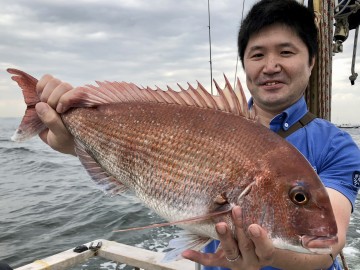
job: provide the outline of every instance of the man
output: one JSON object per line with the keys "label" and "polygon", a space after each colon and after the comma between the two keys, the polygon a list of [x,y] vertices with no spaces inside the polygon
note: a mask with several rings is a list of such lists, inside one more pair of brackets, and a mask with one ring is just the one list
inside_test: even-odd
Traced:
{"label": "man", "polygon": [[[218,223],[216,227],[222,246],[213,254],[207,252],[215,252],[217,243],[213,242],[206,248],[206,254],[188,250],[183,253],[184,257],[208,266],[219,266],[225,268],[205,267],[205,269],[222,269],[226,268],[237,269],[340,269],[338,262],[333,260],[345,245],[347,228],[358,190],[355,179],[360,173],[360,151],[349,135],[338,129],[329,122],[317,118],[287,137],[287,140],[300,150],[309,161],[317,172],[327,188],[337,222],[339,243],[333,247],[332,255],[310,255],[275,249],[265,230],[255,223],[247,228],[241,228],[241,209],[234,206],[233,215],[236,226],[235,239],[225,223]],[[255,109],[261,123],[276,132],[288,129],[302,118],[307,112],[306,104],[303,95],[308,83],[317,50],[316,29],[313,16],[306,8],[292,0],[263,0],[253,7],[244,21],[239,33],[239,53],[247,78],[247,85],[252,95],[249,105],[251,109]],[[63,125],[58,113],[63,113],[71,96],[72,86],[46,74],[38,83],[37,88],[43,102],[36,105],[36,109],[40,117],[49,129],[41,133],[40,137],[53,148],[61,152],[75,155],[72,137]],[[247,231],[250,239],[244,235]]]}
{"label": "man", "polygon": [[[287,130],[306,114],[307,110],[305,101],[303,96],[314,64],[317,47],[317,34],[313,16],[305,7],[292,0],[262,0],[252,8],[241,26],[238,39],[239,53],[246,75],[248,88],[252,96],[249,106],[255,109],[261,123],[277,133],[280,129]],[[268,265],[276,267],[265,267],[260,269],[339,269],[338,263],[332,261],[345,245],[346,237],[350,216],[356,198],[358,187],[354,178],[359,174],[359,149],[352,141],[349,135],[344,133],[328,122],[320,119],[315,119],[302,129],[290,135],[287,140],[300,150],[316,170],[327,188],[337,222],[339,242],[332,250],[332,258],[328,255],[306,255],[285,251],[275,250],[271,243],[266,237],[266,232],[260,227],[256,225],[249,226],[251,240],[245,239],[243,228],[237,227],[237,242],[233,239],[225,224],[218,224],[217,227],[222,244],[222,248],[215,255],[186,252],[183,256],[206,265],[219,265],[229,267],[233,269],[256,269]],[[215,251],[213,245],[206,248],[206,252]],[[234,209],[234,215],[240,216],[240,209]],[[208,267],[204,269],[217,269]]]}

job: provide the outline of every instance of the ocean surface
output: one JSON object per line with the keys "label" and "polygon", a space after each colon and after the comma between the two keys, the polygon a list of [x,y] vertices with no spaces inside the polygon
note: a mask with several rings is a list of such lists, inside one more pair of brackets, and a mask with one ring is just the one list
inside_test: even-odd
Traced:
{"label": "ocean surface", "polygon": [[[4,260],[15,268],[37,260],[97,239],[106,239],[155,251],[161,251],[166,248],[168,242],[179,229],[171,227],[124,233],[113,233],[117,229],[136,226],[142,226],[163,221],[156,214],[146,208],[135,198],[130,194],[112,197],[107,196],[97,189],[75,157],[60,154],[52,150],[37,137],[22,143],[11,142],[10,138],[19,124],[20,118],[0,118],[0,260]],[[360,212],[360,197],[358,197],[356,209],[352,216],[348,237],[348,243],[344,251],[347,262],[351,269],[360,269]],[[360,146],[360,128],[356,129],[346,129]],[[100,260],[101,269],[115,269],[117,264]],[[90,261],[78,269],[96,269],[94,265],[100,263]]]}

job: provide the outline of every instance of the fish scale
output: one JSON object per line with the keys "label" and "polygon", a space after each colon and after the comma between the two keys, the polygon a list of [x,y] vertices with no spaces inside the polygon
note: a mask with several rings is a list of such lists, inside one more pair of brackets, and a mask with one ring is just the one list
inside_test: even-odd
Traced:
{"label": "fish scale", "polygon": [[[175,224],[195,234],[187,245],[175,248],[166,258],[178,258],[183,250],[189,247],[199,249],[212,238],[216,239],[215,223],[225,221],[230,229],[234,229],[231,210],[234,205],[240,205],[242,210],[241,222],[244,229],[255,222],[262,225],[277,248],[306,253],[330,254],[332,245],[337,244],[337,226],[326,189],[312,167],[299,151],[285,140],[256,121],[256,113],[248,110],[246,100],[239,81],[235,91],[225,77],[226,84],[224,89],[217,87],[220,96],[209,95],[200,84],[197,89],[190,87],[179,91],[143,88],[125,82],[98,82],[98,86],[87,86],[74,89],[72,98],[64,106],[69,109],[61,115],[65,126],[75,138],[77,156],[96,184],[109,194],[120,194],[126,190],[132,191],[143,203],[169,222],[164,225]],[[22,89],[28,106],[24,118],[12,139],[19,141],[32,137],[45,128],[37,116],[34,105],[40,101],[35,90],[37,80],[21,70],[8,69]],[[147,227],[163,226],[154,224]]]}

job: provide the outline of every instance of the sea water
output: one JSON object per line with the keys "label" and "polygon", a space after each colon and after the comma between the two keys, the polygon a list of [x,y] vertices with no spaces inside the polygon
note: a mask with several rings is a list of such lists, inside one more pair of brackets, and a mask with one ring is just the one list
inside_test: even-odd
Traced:
{"label": "sea water", "polygon": [[[109,197],[97,189],[81,165],[77,158],[55,152],[46,145],[37,137],[22,143],[11,142],[10,138],[19,124],[20,118],[0,118],[0,260],[4,260],[15,268],[97,239],[106,239],[155,251],[161,251],[166,248],[168,242],[178,230],[175,226],[134,232],[116,233],[112,231],[122,228],[143,226],[162,221],[157,215],[145,207],[131,194],[120,196]],[[348,236],[348,242],[344,252],[350,269],[360,269],[360,229],[356,227],[360,220],[360,203],[357,199],[355,211],[352,216]],[[360,129],[347,129],[356,142],[360,145]],[[100,260],[102,269],[114,269],[116,264]],[[90,260],[80,268],[90,269],[92,264],[99,264],[97,260]]]}

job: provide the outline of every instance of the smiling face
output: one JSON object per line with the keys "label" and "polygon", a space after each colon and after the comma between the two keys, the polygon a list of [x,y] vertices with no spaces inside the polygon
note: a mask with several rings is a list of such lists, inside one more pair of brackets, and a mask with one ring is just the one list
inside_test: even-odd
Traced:
{"label": "smiling face", "polygon": [[257,33],[251,36],[244,53],[244,65],[247,81],[247,85],[254,101],[254,105],[263,111],[275,114],[279,113],[293,104],[303,95],[308,83],[314,63],[314,58],[309,64],[309,55],[308,50],[304,42],[287,26],[279,24],[275,24],[266,27]]}

